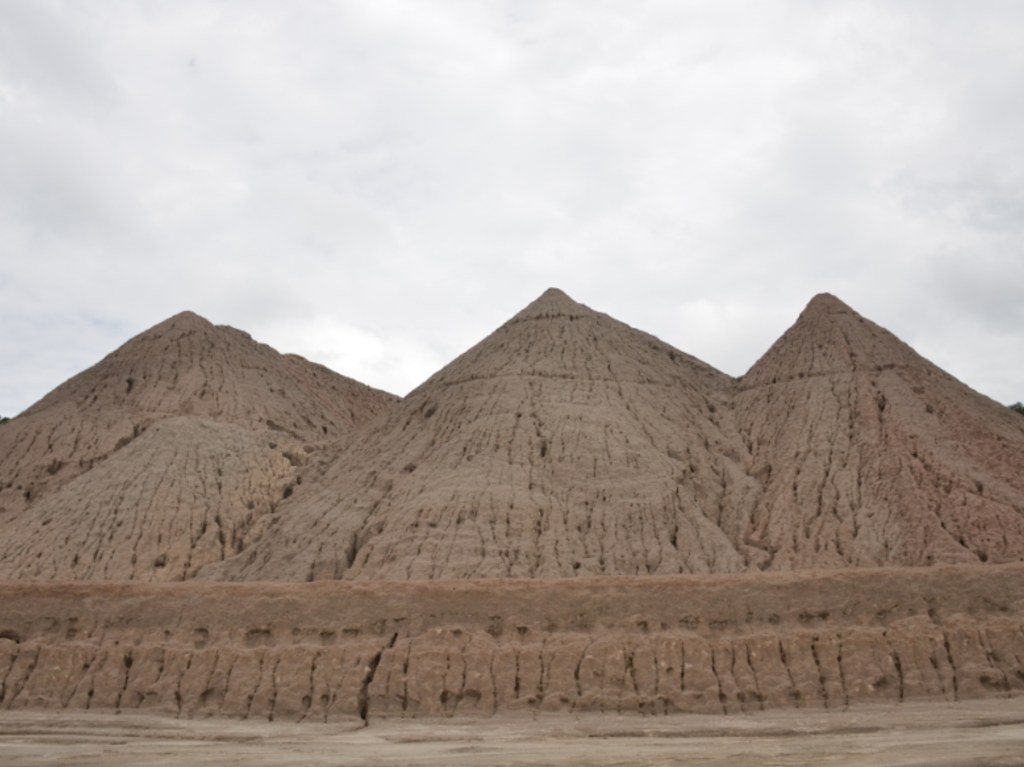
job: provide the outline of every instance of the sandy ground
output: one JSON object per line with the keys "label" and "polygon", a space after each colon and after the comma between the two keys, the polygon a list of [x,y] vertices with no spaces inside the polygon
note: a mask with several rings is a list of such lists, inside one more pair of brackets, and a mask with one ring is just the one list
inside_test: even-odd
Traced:
{"label": "sandy ground", "polygon": [[868,707],[832,713],[768,712],[754,715],[651,717],[601,715],[451,721],[382,721],[363,729],[359,720],[333,725],[260,724],[225,720],[185,721],[155,717],[72,713],[10,712],[0,713],[0,765],[11,767],[46,765],[112,766],[221,765],[639,765],[762,766],[825,765],[832,767],[929,765],[933,767],[1024,765],[1024,698],[955,704],[911,704]]}

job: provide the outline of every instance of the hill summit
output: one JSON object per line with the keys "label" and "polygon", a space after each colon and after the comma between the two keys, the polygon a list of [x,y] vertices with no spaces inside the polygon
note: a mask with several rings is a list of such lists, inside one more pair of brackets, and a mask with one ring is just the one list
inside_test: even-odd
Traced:
{"label": "hill summit", "polygon": [[0,514],[6,535],[0,546],[0,577],[174,580],[190,577],[202,564],[234,554],[261,530],[261,520],[300,481],[304,465],[326,448],[332,450],[397,399],[293,355],[282,355],[233,328],[214,325],[192,312],[182,312],[135,337],[95,365],[66,382],[0,429]]}
{"label": "hill summit", "polygon": [[740,380],[731,378],[689,355],[550,289],[469,351],[427,380],[336,459],[315,485],[281,509],[262,538],[250,552],[204,572],[204,577],[259,579],[406,579],[628,575],[1007,561],[1024,559],[1024,428],[1007,410],[963,385],[830,294],[817,295],[779,341]]}
{"label": "hill summit", "polygon": [[796,322],[737,383],[735,415],[761,486],[750,540],[765,548],[772,568],[831,567],[1010,561],[1024,559],[1024,426],[1008,416],[1008,409],[977,393],[945,373],[886,330],[864,318],[831,295],[815,296]]}
{"label": "hill summit", "polygon": [[729,412],[732,379],[698,360],[551,289],[415,390],[359,441],[341,453],[315,487],[282,509],[258,546],[211,577],[270,579],[535,577],[728,571],[743,570],[747,560],[737,534],[744,528],[755,483],[745,474]]}
{"label": "hill summit", "polygon": [[738,380],[553,288],[400,400],[186,312],[155,326],[50,394],[0,431],[0,496],[8,539],[0,548],[0,576],[14,578],[280,580],[401,580],[634,576],[830,568],[1024,561],[1024,424],[1017,415],[966,387],[832,295],[817,295],[776,343]]}

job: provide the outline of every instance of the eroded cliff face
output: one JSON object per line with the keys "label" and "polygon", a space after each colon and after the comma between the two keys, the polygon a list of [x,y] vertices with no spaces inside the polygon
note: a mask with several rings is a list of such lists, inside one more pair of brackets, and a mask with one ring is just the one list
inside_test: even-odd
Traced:
{"label": "eroded cliff face", "polygon": [[1014,695],[1024,690],[1024,567],[1019,565],[791,574],[414,583],[236,584],[123,584],[11,583],[0,585],[0,708],[146,709],[181,717],[226,716],[261,719],[329,721],[352,717],[488,716],[506,712],[611,711],[647,713],[752,711],[780,707],[839,708],[874,701],[945,700]]}

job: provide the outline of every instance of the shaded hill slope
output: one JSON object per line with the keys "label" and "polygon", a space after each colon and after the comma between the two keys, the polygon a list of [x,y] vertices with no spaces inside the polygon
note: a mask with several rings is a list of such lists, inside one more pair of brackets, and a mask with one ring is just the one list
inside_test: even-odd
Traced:
{"label": "shaded hill slope", "polygon": [[168,416],[194,415],[251,428],[279,431],[305,441],[326,441],[343,437],[347,432],[371,419],[396,398],[293,355],[282,355],[239,330],[213,324],[190,312],[182,312],[135,337],[94,366],[65,382],[0,430],[0,509],[14,512],[85,471],[132,440],[153,423]]}
{"label": "shaded hill slope", "polygon": [[9,524],[0,551],[0,578],[181,580],[191,576],[202,565],[236,554],[261,533],[261,522],[283,496],[291,493],[306,458],[299,443],[290,442],[291,451],[247,428],[194,417],[173,417],[156,422],[134,442],[39,501]]}
{"label": "shaded hill slope", "polygon": [[747,558],[740,534],[746,527],[756,484],[745,472],[728,406],[731,378],[654,338],[577,303],[553,288],[405,398],[391,413],[337,459],[318,484],[284,506],[256,547],[224,568],[207,571],[203,577],[256,579],[537,577],[726,571],[744,570]]}

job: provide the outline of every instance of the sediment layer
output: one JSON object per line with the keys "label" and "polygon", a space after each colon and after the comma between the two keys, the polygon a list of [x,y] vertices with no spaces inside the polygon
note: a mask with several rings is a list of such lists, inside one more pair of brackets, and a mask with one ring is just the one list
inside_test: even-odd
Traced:
{"label": "sediment layer", "polygon": [[832,709],[873,701],[948,700],[1015,695],[1024,689],[1024,565],[978,566],[671,577],[410,582],[234,583],[0,583],[0,709],[148,710],[185,718],[214,716],[301,721],[388,717],[489,716],[499,712],[608,711],[665,714],[676,712],[736,712],[785,707]]}

